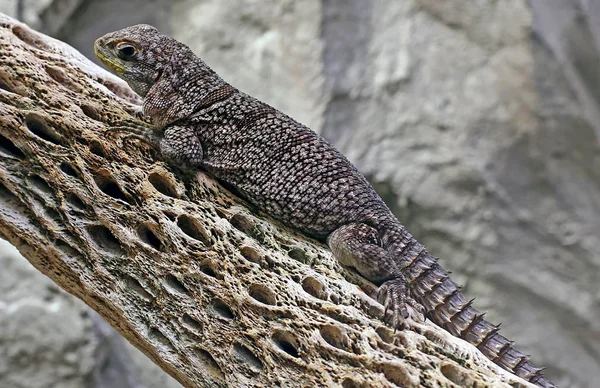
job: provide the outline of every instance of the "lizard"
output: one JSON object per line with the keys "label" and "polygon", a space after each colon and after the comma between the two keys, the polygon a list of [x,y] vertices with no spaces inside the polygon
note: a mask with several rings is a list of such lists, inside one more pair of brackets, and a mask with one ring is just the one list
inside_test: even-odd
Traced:
{"label": "lizard", "polygon": [[472,300],[467,300],[448,272],[438,262],[401,224],[367,180],[349,160],[320,135],[269,105],[239,90],[225,81],[188,47],[151,26],[142,24],[128,27],[105,35],[94,42],[94,52],[108,69],[127,82],[132,89],[143,98],[142,113],[152,123],[144,128],[130,128],[130,134],[153,145],[167,161],[184,169],[201,169],[234,188],[237,193],[256,207],[303,234],[326,243],[339,263],[355,270],[378,287],[376,298],[385,308],[384,319],[396,329],[408,318],[407,305],[417,306],[436,324],[476,346],[487,357],[501,367],[541,387],[556,387],[542,374],[543,368],[537,368],[530,364],[528,356],[513,348],[513,342],[498,333],[500,325],[493,325],[484,319],[485,314],[472,307]]}

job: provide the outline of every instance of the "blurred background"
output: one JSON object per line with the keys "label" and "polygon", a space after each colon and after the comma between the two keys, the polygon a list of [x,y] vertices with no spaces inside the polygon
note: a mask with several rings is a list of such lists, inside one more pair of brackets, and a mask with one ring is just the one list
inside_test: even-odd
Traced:
{"label": "blurred background", "polygon": [[[358,166],[409,230],[454,273],[454,280],[465,285],[465,291],[493,322],[504,322],[503,334],[517,342],[518,348],[531,355],[535,364],[548,367],[547,375],[562,387],[599,387],[600,371],[600,0],[145,0],[0,0],[0,11],[23,20],[35,28],[73,45],[94,61],[92,42],[104,33],[133,24],[148,23],[186,43],[228,81],[298,119],[326,137]],[[0,387],[174,388],[180,386],[121,338],[91,310],[32,268],[9,244],[0,242]]]}

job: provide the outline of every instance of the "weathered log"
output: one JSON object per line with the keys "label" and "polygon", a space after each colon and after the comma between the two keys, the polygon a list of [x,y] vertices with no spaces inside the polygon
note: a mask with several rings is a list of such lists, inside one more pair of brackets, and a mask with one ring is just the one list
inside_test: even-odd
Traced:
{"label": "weathered log", "polygon": [[206,175],[186,176],[164,163],[149,146],[107,129],[128,122],[139,108],[140,101],[123,82],[99,68],[69,46],[41,34],[6,16],[0,16],[0,237],[7,239],[40,271],[101,314],[120,333],[186,387],[205,386],[438,386],[532,386],[498,368],[470,345],[429,323],[411,323],[411,329],[395,333],[381,321],[382,307],[369,297],[375,287],[337,264],[324,246],[297,234],[253,210]]}

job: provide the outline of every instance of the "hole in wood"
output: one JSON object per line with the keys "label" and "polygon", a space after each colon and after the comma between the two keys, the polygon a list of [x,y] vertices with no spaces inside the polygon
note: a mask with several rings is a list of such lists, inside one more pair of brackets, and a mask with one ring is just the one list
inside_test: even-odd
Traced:
{"label": "hole in wood", "polygon": [[383,373],[386,379],[390,382],[400,387],[409,386],[414,386],[414,383],[411,378],[408,370],[401,366],[396,364],[385,364],[383,367]]}
{"label": "hole in wood", "polygon": [[271,305],[276,305],[276,296],[274,292],[267,287],[263,285],[258,284],[254,284],[249,287],[249,295],[254,299],[264,304]]}
{"label": "hole in wood", "polygon": [[242,248],[241,246],[240,252],[244,258],[251,262],[259,264],[261,264],[263,260],[263,255],[255,249],[251,247],[247,246],[243,246]]}
{"label": "hole in wood", "polygon": [[232,355],[235,360],[248,366],[252,371],[257,372],[261,372],[263,368],[263,364],[259,358],[249,349],[245,346],[239,343],[237,343],[233,346]]}
{"label": "hole in wood", "polygon": [[171,342],[159,329],[155,328],[151,328],[148,335],[151,340],[157,344],[163,345],[163,346],[167,348],[171,351],[172,351],[176,350]]}
{"label": "hole in wood", "polygon": [[149,175],[148,180],[157,191],[164,195],[175,198],[179,197],[176,190],[175,186],[171,180],[164,176],[158,173],[153,173]]}
{"label": "hole in wood", "polygon": [[264,241],[264,234],[255,222],[255,221],[243,214],[237,213],[231,217],[230,222],[234,227],[244,233],[260,242]]}
{"label": "hole in wood", "polygon": [[31,185],[43,194],[54,195],[54,191],[44,178],[38,175],[34,175],[28,178]]}
{"label": "hole in wood", "polygon": [[309,262],[309,257],[306,252],[302,249],[298,247],[293,247],[288,253],[289,257],[299,262],[306,264]]}
{"label": "hole in wood", "polygon": [[69,244],[63,240],[59,239],[55,241],[54,246],[58,249],[68,257],[73,258],[77,258],[81,256],[79,251],[78,251]]}
{"label": "hole in wood", "polygon": [[0,153],[1,153],[7,156],[22,159],[25,157],[24,153],[9,139],[1,135],[0,136]]}
{"label": "hole in wood", "polygon": [[343,388],[364,388],[364,386],[350,377],[346,377],[342,382],[342,384],[341,384]]}
{"label": "hole in wood", "polygon": [[222,301],[220,299],[216,299],[212,302],[211,306],[212,310],[215,314],[218,317],[222,318],[226,320],[232,320],[234,317],[234,315],[230,308]]}
{"label": "hole in wood", "polygon": [[178,278],[171,274],[170,274],[165,277],[165,283],[167,287],[167,289],[177,292],[181,294],[188,294],[189,292],[182,282],[178,280]]}
{"label": "hole in wood", "polygon": [[218,216],[226,220],[229,220],[229,215],[226,210],[225,210],[219,206],[215,206],[215,208],[214,208],[217,215]]}
{"label": "hole in wood", "polygon": [[188,314],[184,314],[181,320],[184,327],[188,330],[196,334],[201,334],[203,330],[203,324]]}
{"label": "hole in wood", "polygon": [[143,242],[155,249],[160,251],[163,247],[161,240],[155,235],[153,231],[146,226],[142,224],[137,230],[138,235]]}
{"label": "hole in wood", "polygon": [[13,34],[23,42],[41,50],[51,50],[51,46],[50,48],[39,35],[33,31],[20,26],[16,26],[12,28]]}
{"label": "hole in wood", "polygon": [[80,176],[76,169],[69,163],[67,162],[62,162],[60,166],[61,171],[70,176],[77,178]]}
{"label": "hole in wood", "polygon": [[91,152],[96,155],[103,158],[106,158],[106,154],[102,145],[97,141],[92,141],[90,144],[90,152]]}
{"label": "hole in wood", "polygon": [[143,300],[147,302],[151,302],[154,298],[149,292],[144,289],[144,288],[138,280],[130,276],[126,276],[125,281],[125,290],[136,295]]}
{"label": "hole in wood", "polygon": [[99,175],[94,176],[94,180],[99,189],[104,193],[109,196],[113,198],[121,200],[128,203],[131,203],[130,199],[129,199],[114,180],[107,176]]}
{"label": "hole in wood", "polygon": [[48,65],[45,69],[48,75],[54,80],[60,84],[78,93],[82,92],[82,86],[78,84],[75,80],[68,75],[69,74],[60,67]]}
{"label": "hole in wood", "polygon": [[205,262],[201,264],[200,267],[201,272],[208,276],[213,277],[218,279],[220,278],[216,273],[213,268],[211,263],[209,262]]}
{"label": "hole in wood", "polygon": [[182,231],[188,236],[203,243],[204,245],[208,245],[210,241],[208,234],[204,229],[200,222],[195,219],[184,214],[181,214],[177,220],[177,224]]}
{"label": "hole in wood", "polygon": [[324,340],[331,345],[336,348],[344,350],[348,350],[349,341],[348,337],[343,329],[337,326],[331,325],[327,325],[320,328],[320,334]]}
{"label": "hole in wood", "polygon": [[1,180],[0,183],[0,208],[11,209],[11,210],[20,214],[21,217],[28,213],[28,209],[24,206],[20,199],[10,190],[5,185]]}
{"label": "hole in wood", "polygon": [[324,285],[317,279],[313,277],[309,276],[302,280],[301,284],[303,289],[309,294],[316,298],[326,300],[325,289]]}
{"label": "hole in wood", "polygon": [[272,339],[276,346],[282,351],[295,358],[298,358],[299,356],[297,341],[290,333],[282,331],[277,331],[273,334]]}
{"label": "hole in wood", "polygon": [[0,75],[0,89],[1,89],[10,93],[17,94],[17,92],[11,82],[4,78],[6,76],[4,75]]}
{"label": "hole in wood", "polygon": [[331,293],[329,296],[330,301],[335,304],[340,304],[340,299],[339,295],[335,293]]}
{"label": "hole in wood", "polygon": [[254,228],[255,224],[251,219],[247,217],[242,214],[238,213],[238,214],[233,215],[230,221],[233,226],[239,230],[245,233],[249,232]]}
{"label": "hole in wood", "polygon": [[169,211],[163,211],[163,213],[170,221],[174,222],[176,220],[177,216],[178,215]]}
{"label": "hole in wood", "polygon": [[394,344],[394,334],[392,330],[386,327],[383,327],[383,326],[376,329],[376,332],[383,342],[390,344]]}
{"label": "hole in wood", "polygon": [[44,207],[43,209],[46,216],[46,219],[51,220],[52,220],[58,225],[62,225],[63,221],[61,216],[55,209],[47,207]]}
{"label": "hole in wood", "polygon": [[70,206],[75,209],[80,210],[86,210],[87,206],[81,199],[79,196],[74,193],[70,193],[66,198],[67,201]]}
{"label": "hole in wood", "polygon": [[102,117],[98,110],[95,106],[87,104],[83,104],[79,107],[85,115],[95,121],[98,121],[103,122]]}
{"label": "hole in wood", "polygon": [[225,377],[223,371],[215,360],[207,350],[201,349],[195,349],[194,353],[195,353],[198,360],[202,365],[200,368],[210,376],[217,384],[219,387],[223,382]]}
{"label": "hole in wood", "polygon": [[29,113],[25,119],[25,123],[27,127],[33,134],[42,139],[48,142],[52,143],[56,145],[63,146],[63,141],[53,128],[48,124],[44,118],[35,113]]}
{"label": "hole in wood", "polygon": [[125,252],[120,242],[109,229],[102,225],[95,226],[91,226],[87,228],[89,236],[100,248],[105,250],[116,255],[123,255]]}
{"label": "hole in wood", "polygon": [[449,380],[455,384],[462,387],[473,386],[474,381],[465,371],[465,370],[458,366],[451,364],[443,364],[440,369],[441,373]]}
{"label": "hole in wood", "polygon": [[85,256],[76,248],[77,244],[72,242],[67,242],[61,239],[57,239],[53,245],[58,249],[67,257],[70,263],[74,258],[79,263],[85,274],[91,274],[91,267]]}

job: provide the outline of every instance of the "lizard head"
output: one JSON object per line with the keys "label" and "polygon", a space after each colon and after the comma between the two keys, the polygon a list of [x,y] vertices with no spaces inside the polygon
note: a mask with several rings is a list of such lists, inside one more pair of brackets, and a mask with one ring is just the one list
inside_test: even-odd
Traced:
{"label": "lizard head", "polygon": [[189,47],[169,36],[162,34],[154,27],[147,25],[135,25],[105,35],[97,40],[94,45],[95,52],[99,59],[115,74],[126,81],[135,92],[144,98],[143,108],[145,116],[150,117],[155,126],[164,126],[170,123],[189,116],[200,109],[206,98],[211,92],[227,85],[216,73],[191,51]]}
{"label": "lizard head", "polygon": [[193,57],[193,53],[188,47],[168,36],[162,34],[155,28],[148,25],[141,24],[128,27],[105,35],[95,41],[94,50],[98,58],[115,74],[126,81],[133,90],[142,97],[146,96],[151,88],[161,77],[164,71],[173,61],[186,62],[185,57]]}

